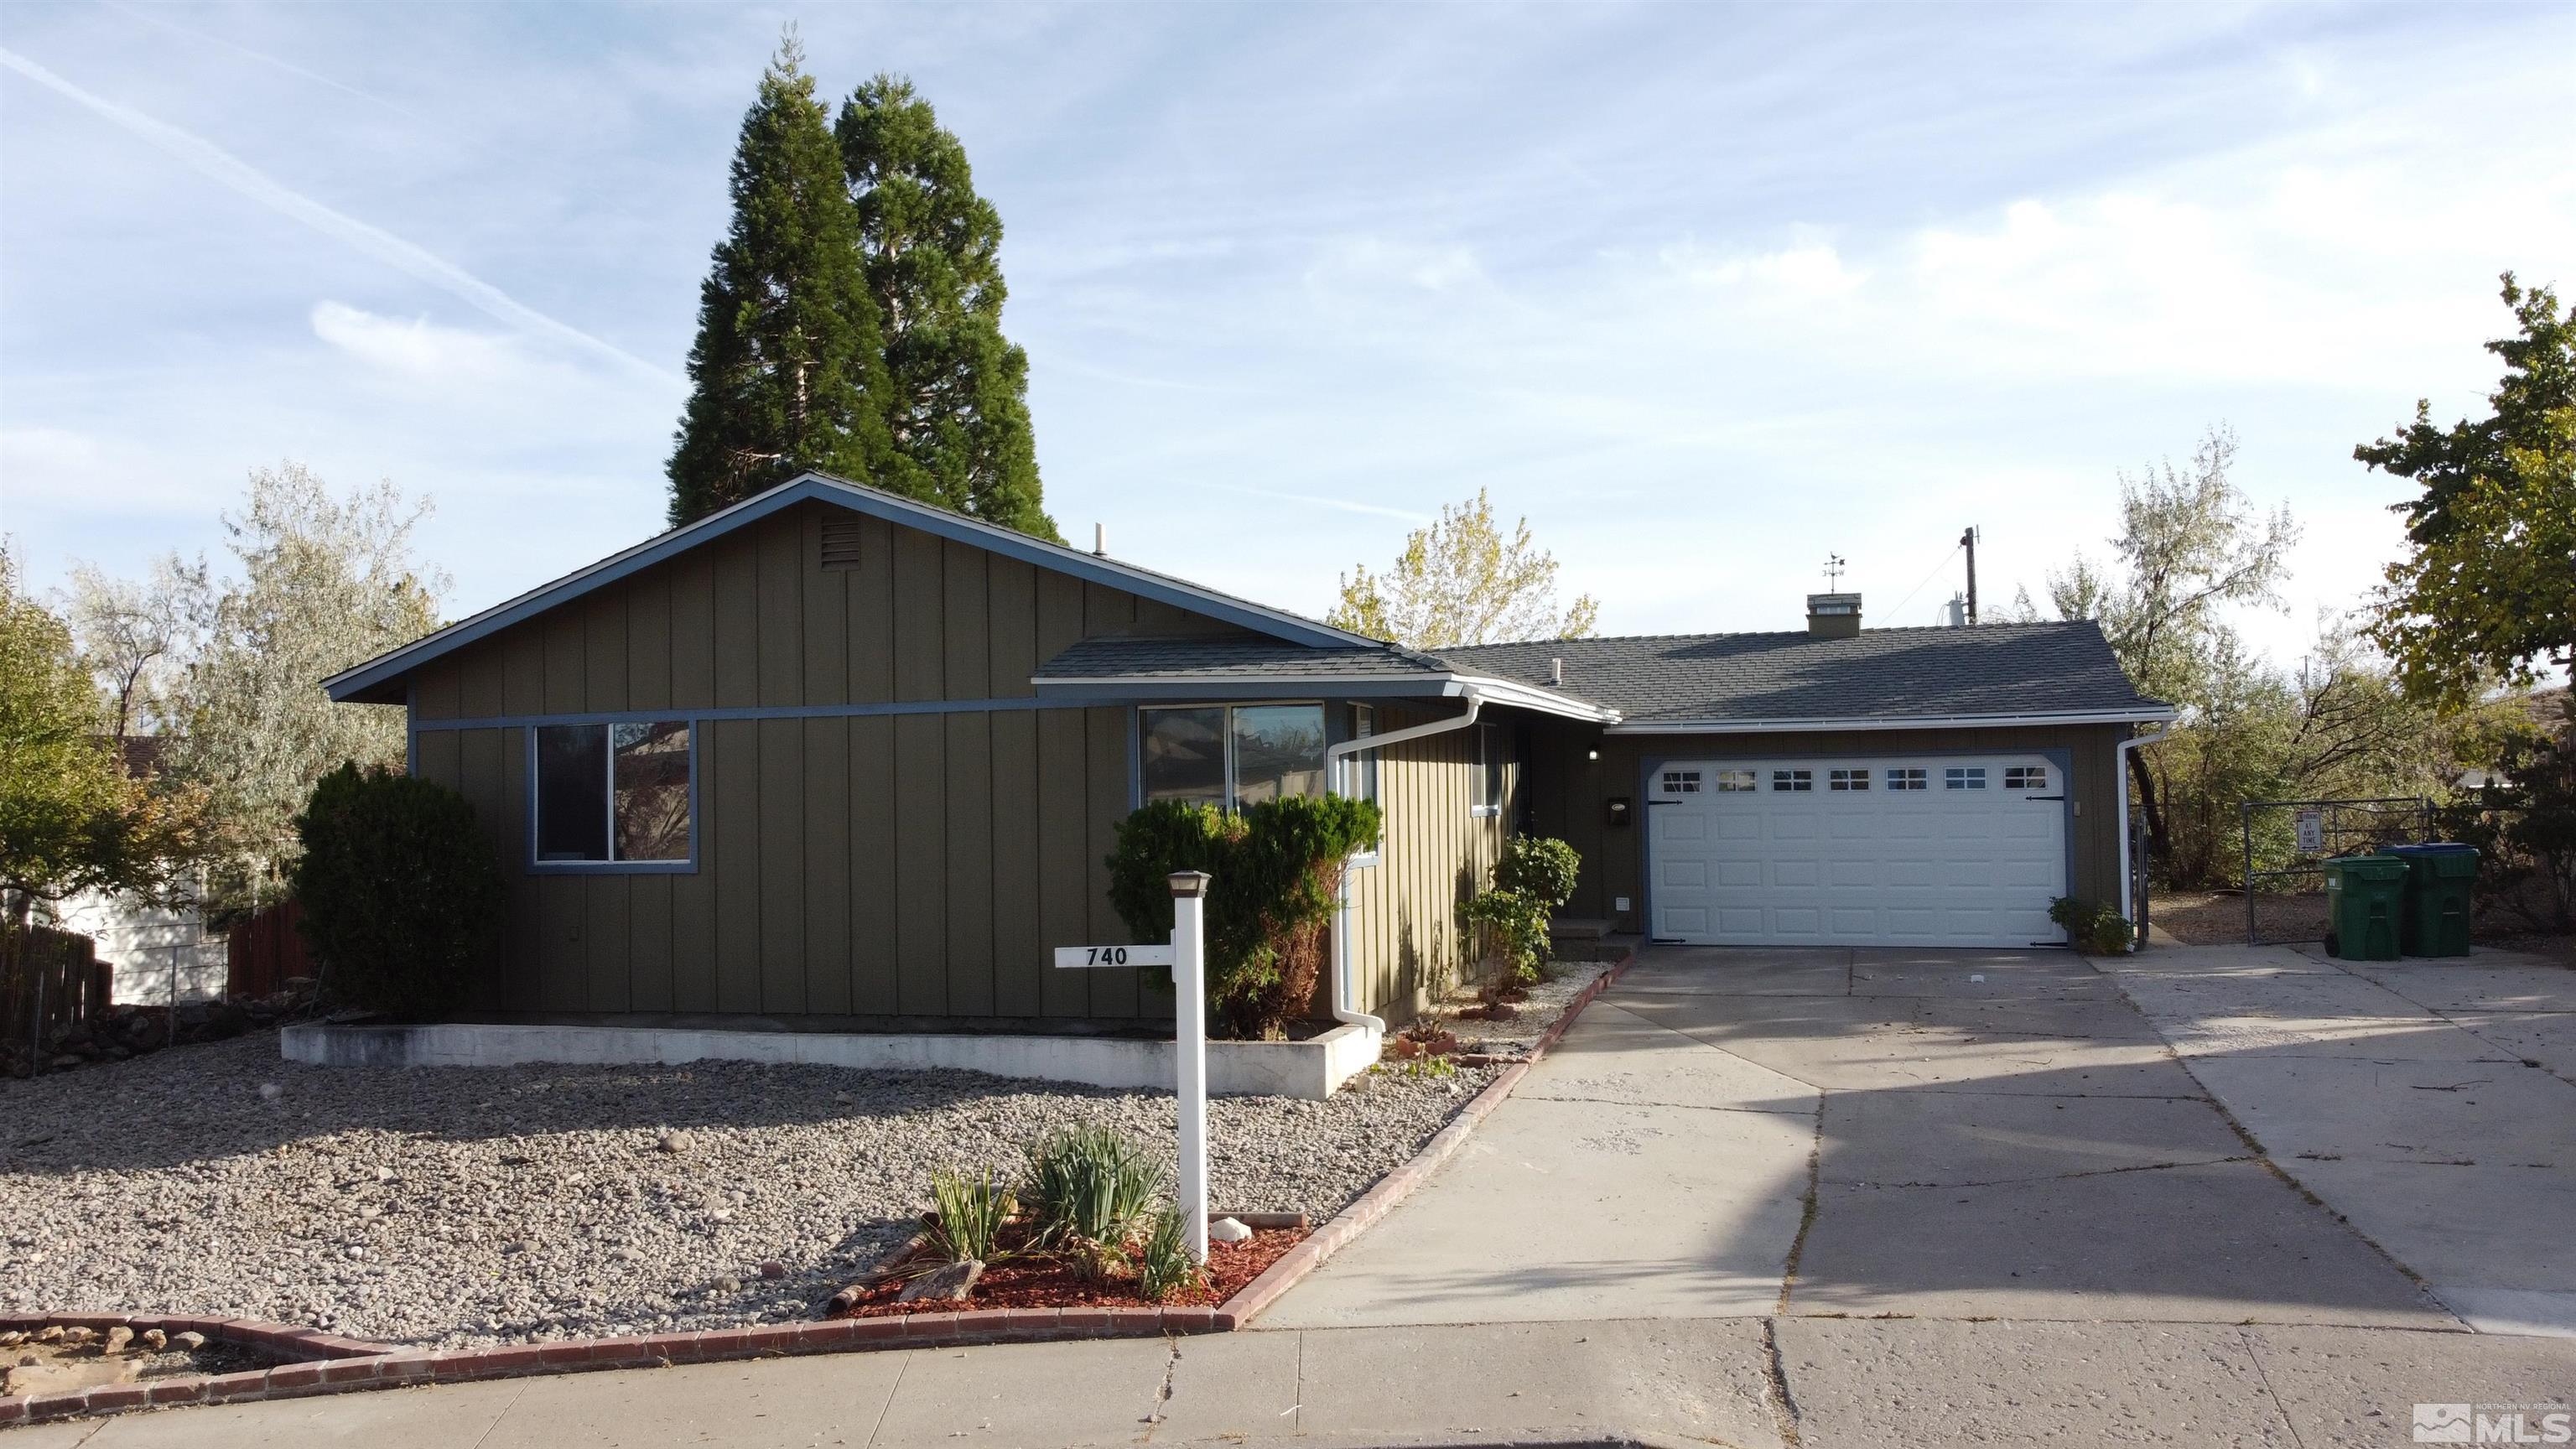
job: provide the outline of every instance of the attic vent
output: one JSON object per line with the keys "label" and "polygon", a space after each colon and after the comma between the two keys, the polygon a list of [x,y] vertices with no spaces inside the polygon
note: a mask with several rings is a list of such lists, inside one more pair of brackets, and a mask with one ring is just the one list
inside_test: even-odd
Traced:
{"label": "attic vent", "polygon": [[821,522],[819,560],[820,567],[825,570],[851,570],[861,567],[863,520],[854,516],[841,518],[827,518]]}

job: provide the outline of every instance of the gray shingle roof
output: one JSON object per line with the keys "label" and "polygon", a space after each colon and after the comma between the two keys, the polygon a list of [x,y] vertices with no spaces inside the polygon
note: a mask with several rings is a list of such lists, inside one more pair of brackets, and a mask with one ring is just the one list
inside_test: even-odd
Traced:
{"label": "gray shingle roof", "polygon": [[1315,648],[1275,639],[1241,636],[1159,637],[1112,635],[1078,641],[1042,664],[1036,674],[1041,679],[1119,678],[1168,680],[1265,678],[1434,676],[1448,672],[1441,662],[1391,645]]}
{"label": "gray shingle roof", "polygon": [[1562,640],[1445,649],[1440,656],[1460,669],[1547,687],[1552,658],[1565,663],[1561,691],[1616,708],[1628,723],[1706,719],[1736,721],[2028,714],[2158,708],[2133,689],[2096,623],[2078,622],[1876,629],[1843,639],[1816,639],[1804,631]]}

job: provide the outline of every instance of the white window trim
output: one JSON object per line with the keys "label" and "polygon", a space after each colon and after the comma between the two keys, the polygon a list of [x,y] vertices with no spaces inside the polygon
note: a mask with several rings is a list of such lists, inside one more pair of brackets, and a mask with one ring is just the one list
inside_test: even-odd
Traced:
{"label": "white window trim", "polygon": [[[1368,848],[1351,856],[1346,868],[1367,869],[1380,864],[1385,832],[1384,805],[1381,797],[1383,763],[1376,751],[1356,751],[1342,759],[1341,768],[1355,780],[1362,769],[1366,769],[1370,788],[1364,796],[1354,789],[1343,789],[1343,781],[1327,780],[1327,790],[1344,794],[1347,798],[1364,799],[1379,805],[1381,816],[1379,839]],[[1351,702],[1352,740],[1375,738],[1375,707],[1371,704]]]}
{"label": "white window trim", "polygon": [[[1474,788],[1478,797],[1484,796],[1489,781],[1494,779],[1491,752],[1499,735],[1500,726],[1490,723],[1479,723],[1475,732],[1477,737],[1476,772]],[[1477,819],[1498,819],[1503,813],[1505,799],[1498,798],[1489,802],[1480,801],[1471,803],[1469,817]],[[1503,788],[1503,794],[1508,795],[1507,783]]]}

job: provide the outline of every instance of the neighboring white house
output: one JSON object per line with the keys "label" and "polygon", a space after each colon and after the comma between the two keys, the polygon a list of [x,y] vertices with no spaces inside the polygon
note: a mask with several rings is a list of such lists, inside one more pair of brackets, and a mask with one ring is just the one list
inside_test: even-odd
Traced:
{"label": "neighboring white house", "polygon": [[86,892],[58,903],[51,912],[61,928],[94,938],[97,960],[112,963],[111,1001],[116,1004],[168,1005],[174,998],[180,1003],[222,999],[229,965],[226,935],[209,930],[193,900],[178,906],[164,906],[128,896]]}

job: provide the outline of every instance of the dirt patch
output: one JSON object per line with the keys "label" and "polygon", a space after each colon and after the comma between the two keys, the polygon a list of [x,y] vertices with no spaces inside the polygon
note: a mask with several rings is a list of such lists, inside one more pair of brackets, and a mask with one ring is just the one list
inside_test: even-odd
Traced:
{"label": "dirt patch", "polygon": [[[2233,945],[2247,942],[2246,898],[2241,892],[2173,892],[2154,895],[2150,909],[2150,924],[2187,945]],[[2254,899],[2255,939],[2265,943],[2303,944],[2322,941],[2329,921],[2323,892],[2257,894]],[[2576,967],[2576,936],[2531,931],[2519,918],[2505,912],[2483,911],[2472,920],[2472,941],[2479,947],[2523,953]]]}
{"label": "dirt patch", "polygon": [[1255,1229],[1252,1237],[1239,1243],[1212,1242],[1206,1269],[1209,1288],[1177,1293],[1159,1301],[1143,1297],[1131,1276],[1100,1280],[1084,1275],[1067,1259],[1050,1254],[1011,1259],[988,1265],[965,1302],[926,1299],[898,1303],[901,1282],[887,1282],[860,1296],[854,1306],[828,1314],[833,1318],[894,1316],[911,1313],[1014,1308],[1213,1306],[1230,1298],[1309,1234],[1306,1228]]}
{"label": "dirt patch", "polygon": [[181,1375],[220,1374],[269,1366],[274,1360],[249,1349],[215,1339],[194,1347],[172,1343],[156,1348],[139,1339],[119,1342],[112,1352],[107,1338],[93,1331],[49,1329],[37,1333],[0,1335],[20,1342],[0,1342],[0,1397],[66,1392],[108,1385],[148,1381]]}

